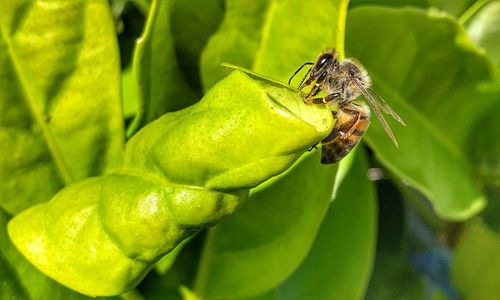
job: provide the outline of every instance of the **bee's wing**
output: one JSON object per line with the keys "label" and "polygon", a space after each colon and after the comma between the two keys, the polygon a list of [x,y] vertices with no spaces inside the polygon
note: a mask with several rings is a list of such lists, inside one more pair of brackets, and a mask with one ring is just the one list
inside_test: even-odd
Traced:
{"label": "bee's wing", "polygon": [[397,121],[403,125],[406,126],[405,122],[402,119],[385,101],[381,96],[372,89],[368,89],[368,91],[376,97],[381,105],[382,110],[386,113],[390,115]]}
{"label": "bee's wing", "polygon": [[353,79],[353,80],[360,90],[363,95],[369,103],[372,108],[374,111],[379,121],[380,121],[384,128],[386,132],[397,147],[398,147],[398,143],[395,137],[393,132],[384,118],[380,108],[375,100],[369,92],[364,88],[359,80],[355,79]]}

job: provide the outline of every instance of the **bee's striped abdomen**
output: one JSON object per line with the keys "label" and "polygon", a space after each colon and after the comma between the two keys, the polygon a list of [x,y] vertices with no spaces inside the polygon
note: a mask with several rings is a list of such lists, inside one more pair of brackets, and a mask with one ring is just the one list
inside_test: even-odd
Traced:
{"label": "bee's striped abdomen", "polygon": [[349,104],[336,112],[337,121],[331,133],[322,142],[322,152],[321,163],[326,164],[331,164],[337,162],[347,155],[356,145],[366,131],[369,125],[370,112],[368,106],[362,105]]}

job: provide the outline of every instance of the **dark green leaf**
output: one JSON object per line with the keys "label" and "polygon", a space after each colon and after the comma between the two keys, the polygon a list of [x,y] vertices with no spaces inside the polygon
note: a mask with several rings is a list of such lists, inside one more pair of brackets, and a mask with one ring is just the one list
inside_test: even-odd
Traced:
{"label": "dark green leaf", "polygon": [[379,217],[377,247],[376,257],[373,272],[365,298],[369,300],[401,299],[416,300],[425,299],[423,279],[418,277],[409,264],[409,247],[407,244],[416,240],[409,237],[407,226],[404,226],[410,222],[404,218],[408,215],[404,213],[405,205],[402,201],[401,196],[392,184],[385,180],[378,181],[377,190],[379,198]]}
{"label": "dark green leaf", "polygon": [[471,132],[468,150],[470,161],[474,162],[475,171],[482,179],[485,184],[485,193],[488,199],[488,205],[483,214],[484,220],[488,226],[500,233],[500,143],[496,137],[500,137],[500,96],[498,102],[477,124]]}
{"label": "dark green leaf", "polygon": [[[210,298],[247,297],[261,293],[276,286],[294,271],[307,254],[331,199],[337,167],[319,165],[318,156],[310,156],[299,164],[287,174],[259,188],[240,212],[218,228],[209,233],[209,238],[205,247],[195,289],[201,296]],[[218,32],[212,37],[202,55],[202,79],[204,87],[208,88],[229,71],[218,66],[224,62],[238,64],[275,79],[286,81],[301,64],[314,59],[325,48],[334,46],[342,53],[347,1],[332,1],[324,0],[312,2],[298,1],[246,1],[244,6],[241,1],[228,0],[225,17]],[[236,269],[239,276],[233,275]]]}
{"label": "dark green leaf", "polygon": [[158,270],[155,266],[156,272],[150,272],[138,287],[147,299],[168,299],[170,300],[181,299],[180,288],[182,286],[192,286],[192,281],[195,275],[205,234],[198,234],[184,244],[182,250],[177,256],[171,267],[164,273]]}
{"label": "dark green leaf", "polygon": [[499,234],[492,231],[487,226],[476,220],[466,225],[465,229],[456,247],[451,270],[453,281],[456,287],[463,295],[467,299],[496,299],[500,298],[500,285],[497,284],[500,282],[500,238]]}
{"label": "dark green leaf", "polygon": [[425,299],[422,279],[418,278],[414,271],[410,267],[404,255],[397,255],[383,254],[378,260],[375,266],[375,270],[372,281],[369,288],[366,299],[371,300],[399,299],[412,300],[416,300]]}
{"label": "dark green leaf", "polygon": [[350,3],[351,8],[362,5],[367,5],[386,6],[393,7],[406,6],[425,7],[428,5],[428,1],[416,0],[354,0],[350,1]]}
{"label": "dark green leaf", "polygon": [[183,249],[186,244],[191,240],[191,238],[187,238],[166,255],[159,260],[155,265],[155,269],[159,274],[163,275],[167,273],[167,272],[172,266]]}
{"label": "dark green leaf", "polygon": [[375,193],[373,185],[366,176],[367,166],[365,155],[362,151],[356,157],[351,170],[340,188],[336,199],[331,205],[308,255],[297,271],[278,288],[279,299],[362,299],[364,295],[371,274],[375,251],[377,216]]}
{"label": "dark green leaf", "polygon": [[123,147],[123,135],[119,78],[119,62],[113,22],[107,1],[59,1],[50,5],[43,1],[24,1],[11,0],[2,2],[0,17],[0,141],[2,148],[0,156],[0,190],[1,206],[11,213],[16,213],[34,204],[48,200],[62,186],[75,180],[102,173],[105,169],[115,163]]}
{"label": "dark green leaf", "polygon": [[129,137],[141,127],[162,115],[168,112],[175,111],[194,103],[196,97],[184,80],[176,62],[175,52],[171,30],[170,21],[170,16],[171,0],[162,0],[164,1],[153,0],[151,4],[150,10],[146,25],[142,37],[138,40],[134,54],[133,62],[133,66],[138,84],[139,96],[139,108],[137,116],[127,131]]}
{"label": "dark green leaf", "polygon": [[[381,79],[386,86],[396,91],[416,109],[438,126],[441,131],[462,150],[471,128],[483,114],[491,108],[499,95],[495,87],[494,76],[497,71],[484,54],[472,43],[464,29],[453,19],[447,16],[416,9],[392,9],[371,7],[352,10],[348,16],[349,20],[346,33],[348,54],[360,60],[367,69],[378,78],[374,81],[376,90]],[[390,96],[382,94],[386,100],[391,101]]]}
{"label": "dark green leaf", "polygon": [[389,170],[426,196],[431,202],[437,214],[442,218],[456,220],[466,219],[479,212],[485,206],[485,200],[476,183],[471,170],[463,154],[452,145],[433,124],[409,105],[395,93],[379,84],[378,89],[391,100],[391,105],[407,123],[407,127],[392,126],[399,142],[399,148],[395,147],[390,141],[386,133],[378,122],[374,120],[367,134],[367,141],[374,150],[377,157]]}
{"label": "dark green leaf", "polygon": [[[318,163],[319,155],[309,155],[303,163],[297,164],[294,170],[272,185],[265,188],[251,196],[240,211],[219,226],[209,232],[202,258],[195,288],[196,292],[208,299],[231,298],[245,297],[258,294],[277,285],[292,273],[308,252],[315,237],[316,233],[329,205],[337,167],[326,167]],[[304,180],[308,178],[324,180]]]}
{"label": "dark green leaf", "polygon": [[251,68],[254,56],[258,49],[262,33],[262,29],[266,15],[266,11],[273,1],[261,0],[226,0],[226,13],[217,33],[210,38],[201,56],[201,77],[204,90],[207,90],[220,79],[229,74],[230,70],[221,67],[220,63],[230,63],[248,68]]}
{"label": "dark green leaf", "polygon": [[498,65],[500,65],[500,1],[491,1],[483,7],[472,17],[467,24],[467,31],[473,41],[478,45],[486,50],[488,57]]}
{"label": "dark green leaf", "polygon": [[[348,48],[353,56],[359,58],[371,73],[376,89],[407,123],[407,128],[397,124],[392,126],[400,146],[398,150],[391,142],[375,117],[367,134],[367,140],[385,166],[425,195],[432,203],[438,215],[444,218],[457,220],[469,218],[483,208],[485,203],[463,152],[461,147],[473,122],[495,101],[492,93],[485,96],[477,94],[483,81],[490,79],[491,64],[477,52],[458,25],[451,18],[432,15],[423,11],[412,9],[359,8],[349,13]],[[387,24],[399,24],[396,28]],[[358,41],[372,45],[368,47]],[[475,96],[474,101],[468,101]]]}
{"label": "dark green leaf", "polygon": [[123,70],[122,75],[122,81],[123,107],[123,114],[126,119],[136,117],[139,112],[139,96],[136,78],[132,68],[130,67]]}
{"label": "dark green leaf", "polygon": [[22,287],[15,273],[9,263],[5,260],[0,251],[0,298],[7,300],[13,300],[17,299],[21,300],[25,299],[29,299],[25,291]]}
{"label": "dark green leaf", "polygon": [[[427,1],[419,0],[352,0],[350,6],[354,7],[362,5],[394,7],[408,7],[408,6],[421,8],[424,9],[429,9],[440,10],[446,13],[457,17],[464,13],[476,0],[425,0]],[[483,2],[486,0],[480,0],[476,2]]]}
{"label": "dark green leaf", "polygon": [[210,37],[217,29],[221,22],[224,15],[224,0],[173,0],[171,12],[171,23],[172,31],[178,63],[181,70],[186,79],[193,88],[199,93],[202,89],[200,79],[200,64],[201,54]]}
{"label": "dark green leaf", "polygon": [[[315,59],[318,54],[327,47],[337,47],[343,54],[343,44],[345,19],[343,14],[347,8],[347,1],[331,1],[323,0],[312,2],[288,1],[246,0],[244,5],[240,0],[228,0],[225,17],[218,31],[210,40],[202,56],[201,67],[204,89],[208,88],[227,74],[229,70],[219,67],[222,62],[230,63],[242,66],[272,78],[286,82],[296,69],[305,62]],[[321,10],[316,9],[321,6]]]}
{"label": "dark green leaf", "polygon": [[457,17],[461,15],[465,12],[476,2],[483,2],[483,0],[432,0],[428,0],[428,3],[431,5],[449,13],[454,16]]}

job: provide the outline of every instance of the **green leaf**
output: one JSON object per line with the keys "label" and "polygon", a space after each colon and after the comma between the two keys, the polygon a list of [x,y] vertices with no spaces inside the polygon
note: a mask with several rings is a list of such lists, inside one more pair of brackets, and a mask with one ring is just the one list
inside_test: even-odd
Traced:
{"label": "green leaf", "polygon": [[476,125],[471,131],[468,153],[470,158],[474,163],[475,170],[485,184],[485,193],[488,199],[488,205],[482,215],[486,224],[500,233],[500,143],[493,138],[500,136],[500,96],[498,102]]}
{"label": "green leaf", "polygon": [[[239,65],[281,81],[286,82],[296,69],[305,62],[316,58],[319,53],[326,48],[335,46],[343,55],[345,17],[348,1],[337,0],[333,1],[321,0],[315,2],[267,0],[227,0],[226,15],[217,33],[211,37],[202,55],[201,70],[203,86],[206,90],[230,71],[220,67],[220,63],[229,63]],[[321,6],[321,10],[316,9]]]}
{"label": "green leaf", "polygon": [[137,288],[139,289],[147,299],[167,299],[172,300],[176,299],[180,300],[181,298],[180,288],[183,286],[191,286],[196,270],[204,238],[205,238],[204,234],[199,234],[192,237],[188,243],[184,243],[183,248],[177,256],[173,264],[165,273],[159,272],[157,267],[155,265],[156,272],[150,272]]}
{"label": "green leaf", "polygon": [[195,102],[196,97],[183,78],[176,61],[175,52],[171,30],[170,21],[170,14],[171,0],[162,0],[164,1],[153,0],[150,7],[150,11],[144,31],[136,46],[133,59],[133,66],[138,84],[140,97],[138,114],[129,128],[127,134],[129,137],[146,124],[156,119],[166,113],[184,108]]}
{"label": "green leaf", "polygon": [[102,173],[116,163],[123,146],[123,131],[119,79],[119,58],[113,23],[107,1],[56,1],[49,5],[43,1],[24,1],[10,0],[1,2],[0,19],[0,143],[3,147],[0,156],[0,190],[1,206],[11,213],[16,213],[33,205],[47,200],[63,186],[76,180]]}
{"label": "green leaf", "polygon": [[456,247],[451,268],[452,278],[455,286],[461,292],[465,299],[496,299],[500,298],[500,287],[497,282],[500,282],[500,258],[498,254],[500,253],[500,235],[492,231],[480,221],[476,220],[466,225]]}
{"label": "green leaf", "polygon": [[387,253],[380,256],[382,256],[375,265],[375,271],[367,293],[366,300],[373,300],[398,299],[415,300],[425,299],[423,279],[420,279],[410,267],[404,255],[392,255]]}
{"label": "green leaf", "polygon": [[401,299],[416,300],[425,299],[424,288],[424,281],[415,272],[410,265],[409,260],[409,252],[410,248],[408,244],[415,242],[415,238],[411,237],[408,231],[407,225],[409,221],[405,219],[409,214],[405,211],[407,204],[402,201],[401,196],[395,188],[387,181],[381,180],[377,186],[377,190],[379,197],[379,218],[377,248],[375,262],[371,278],[365,298],[369,300]]}
{"label": "green leaf", "polygon": [[449,13],[454,16],[457,17],[461,15],[465,12],[473,5],[478,2],[483,2],[483,0],[475,1],[477,0],[430,0],[427,2],[431,5]]}
{"label": "green leaf", "polygon": [[[463,142],[467,137],[467,132],[477,119],[495,101],[492,93],[485,96],[477,94],[482,82],[490,79],[490,63],[477,52],[466,38],[464,33],[452,19],[413,9],[360,8],[350,12],[347,32],[349,52],[367,67],[373,78],[375,88],[407,123],[407,127],[391,125],[400,144],[399,150],[391,143],[378,121],[374,120],[367,134],[367,140],[379,159],[388,169],[424,194],[431,202],[438,215],[444,219],[460,220],[467,219],[482,209],[485,202],[463,152]],[[373,47],[362,47],[358,40],[367,41]],[[398,24],[397,28],[393,27],[387,24]]]}
{"label": "green leaf", "polygon": [[278,288],[279,299],[363,299],[371,273],[374,258],[377,229],[377,213],[374,186],[366,177],[367,165],[365,154],[361,151],[355,158],[351,169],[340,188],[336,199],[330,207],[308,255],[297,271]]}
{"label": "green leaf", "polygon": [[[90,298],[77,293],[61,285],[45,275],[38,270],[19,253],[8,237],[6,228],[9,217],[4,211],[0,209],[0,255],[5,259],[5,263],[9,264],[12,268],[12,280],[17,280],[23,291],[21,295],[28,294],[30,299],[88,299]],[[21,297],[18,299],[28,299],[28,297]]]}
{"label": "green leaf", "polygon": [[171,24],[176,53],[179,66],[186,80],[196,92],[201,93],[200,62],[202,52],[211,36],[215,33],[219,26],[224,15],[224,0],[205,0],[201,1],[185,0],[172,0],[171,17]]}
{"label": "green leaf", "polygon": [[479,2],[490,1],[488,0],[482,0],[478,1],[474,0],[428,0],[424,1],[420,0],[351,0],[351,7],[354,7],[362,5],[378,6],[393,7],[407,7],[409,6],[423,9],[427,9],[440,10],[445,13],[449,14],[455,17],[458,17],[469,9],[471,5],[475,4],[474,1]]}
{"label": "green leaf", "polygon": [[353,0],[349,3],[352,8],[363,5],[378,6],[398,7],[403,6],[424,7],[428,6],[428,2],[433,0],[426,1],[418,0]]}
{"label": "green leaf", "polygon": [[[211,298],[230,297],[247,297],[261,293],[278,285],[294,271],[307,254],[331,199],[337,166],[320,166],[318,157],[314,155],[305,159],[284,175],[258,187],[241,211],[219,227],[210,232],[204,251],[194,290],[203,297]],[[201,67],[203,84],[206,89],[229,71],[219,66],[223,62],[238,64],[279,81],[286,81],[300,65],[315,58],[324,48],[335,46],[343,55],[343,41],[347,1],[332,1],[322,0],[313,2],[297,1],[244,1],[228,0],[225,17],[218,32],[211,38],[202,55]],[[234,276],[234,270],[238,270],[238,276]]]}
{"label": "green leaf", "polygon": [[[331,132],[334,122],[331,112],[327,107],[306,105],[301,96],[292,89],[263,80],[252,78],[239,71],[235,71],[215,86],[200,102],[186,109],[165,115],[141,129],[127,144],[121,168],[112,174],[87,179],[71,185],[60,191],[48,202],[34,206],[13,218],[9,223],[9,235],[20,251],[36,266],[63,284],[88,295],[116,295],[127,291],[138,284],[158,259],[170,251],[183,240],[203,228],[216,224],[224,217],[233,213],[248,194],[248,190],[288,169],[311,145],[317,143]],[[323,202],[329,203],[330,196],[322,198]]]}
{"label": "green leaf", "polygon": [[124,69],[122,73],[122,77],[121,84],[122,82],[123,105],[123,113],[125,119],[132,118],[136,117],[139,112],[139,95],[137,83],[134,71],[131,67],[127,67],[129,68]]}
{"label": "green leaf", "polygon": [[22,287],[17,277],[9,264],[5,259],[0,252],[0,298],[8,300],[23,299],[28,299],[28,296],[25,291]]}
{"label": "green leaf", "polygon": [[180,289],[181,295],[182,293],[183,300],[201,300],[195,293],[188,288],[184,286],[181,286]]}
{"label": "green leaf", "polygon": [[134,4],[142,13],[147,14],[151,5],[152,0],[126,0]]}
{"label": "green leaf", "polygon": [[166,255],[159,260],[155,265],[155,270],[161,275],[163,275],[167,273],[167,272],[172,266],[181,252],[184,247],[191,239],[192,238],[187,238]]}
{"label": "green leaf", "polygon": [[490,59],[498,65],[500,65],[500,1],[491,1],[485,5],[467,22],[467,31],[472,40],[481,47],[486,50],[486,53]]}
{"label": "green leaf", "polygon": [[391,99],[391,105],[406,122],[408,126],[403,128],[392,126],[399,142],[399,149],[393,145],[379,123],[375,120],[368,132],[366,138],[370,146],[374,149],[376,157],[392,172],[399,178],[418,190],[430,200],[436,213],[442,218],[452,220],[463,220],[469,218],[480,211],[486,205],[485,200],[478,187],[467,162],[463,154],[452,145],[433,124],[409,105],[396,93],[387,88],[382,88],[379,83],[377,90]]}
{"label": "green leaf", "polygon": [[[295,169],[275,183],[253,194],[238,212],[219,226],[209,232],[201,260],[195,290],[203,298],[212,299],[245,297],[258,294],[277,285],[292,273],[307,254],[314,240],[317,231],[329,205],[337,167],[319,165],[319,155],[308,155],[304,162],[296,164]],[[327,179],[307,182],[306,178]]]}
{"label": "green leaf", "polygon": [[[374,82],[376,90],[381,79],[385,85],[396,91],[416,109],[422,113],[436,125],[450,139],[462,150],[466,142],[471,128],[494,104],[499,95],[496,85],[495,78],[498,72],[485,55],[472,43],[464,29],[455,20],[448,16],[411,8],[401,9],[392,9],[371,7],[355,9],[350,12],[347,30],[347,44],[348,54],[360,60],[370,73],[378,77]],[[461,122],[450,121],[450,116],[457,120]],[[391,101],[389,96],[383,95],[386,100]],[[371,47],[365,47],[367,42]],[[399,24],[395,28],[392,24]]]}

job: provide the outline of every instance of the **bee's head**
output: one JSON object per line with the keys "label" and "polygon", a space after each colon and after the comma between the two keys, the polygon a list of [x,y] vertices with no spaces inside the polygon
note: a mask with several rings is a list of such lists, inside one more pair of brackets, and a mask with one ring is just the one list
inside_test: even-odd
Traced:
{"label": "bee's head", "polygon": [[[322,52],[314,64],[311,61],[303,65],[313,65],[305,76],[309,75],[306,81],[304,76],[304,78],[299,86],[299,90],[306,86],[310,85],[314,81],[320,84],[324,81],[328,74],[334,72],[336,67],[338,67],[339,63],[337,59],[338,53],[332,49],[328,49]],[[297,70],[294,75],[298,72]],[[292,80],[290,78],[289,82]]]}
{"label": "bee's head", "polygon": [[335,50],[334,50],[329,49],[329,50],[324,51],[318,58],[311,71],[311,76],[314,77],[319,77],[322,73],[326,72],[327,69],[334,65],[338,64],[337,58],[338,54]]}

